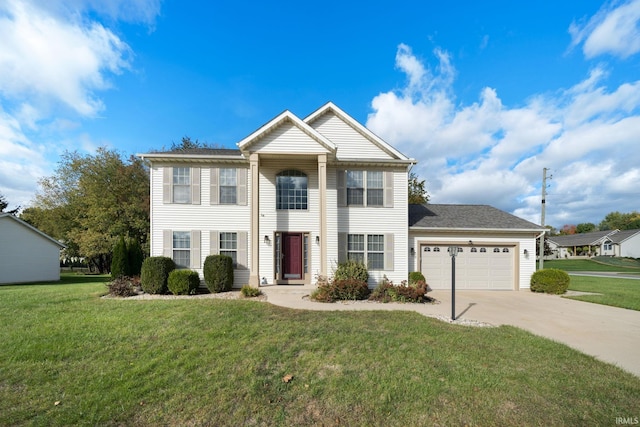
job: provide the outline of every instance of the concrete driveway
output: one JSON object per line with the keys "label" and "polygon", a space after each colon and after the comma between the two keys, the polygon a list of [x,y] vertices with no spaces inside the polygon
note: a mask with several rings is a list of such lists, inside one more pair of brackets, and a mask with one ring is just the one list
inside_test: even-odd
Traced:
{"label": "concrete driveway", "polygon": [[[475,321],[497,325],[512,325],[526,330],[538,335],[560,342],[580,351],[617,366],[640,377],[640,311],[636,311],[572,300],[553,295],[533,293],[528,290],[520,291],[456,291],[456,316],[459,323]],[[299,309],[327,311],[338,310],[411,310],[427,316],[451,319],[451,291],[433,291],[429,295],[439,300],[441,304],[406,304],[392,303],[386,304],[362,302],[317,303],[307,299],[312,288],[298,288],[264,287],[263,291],[267,296],[267,301],[275,305]]]}

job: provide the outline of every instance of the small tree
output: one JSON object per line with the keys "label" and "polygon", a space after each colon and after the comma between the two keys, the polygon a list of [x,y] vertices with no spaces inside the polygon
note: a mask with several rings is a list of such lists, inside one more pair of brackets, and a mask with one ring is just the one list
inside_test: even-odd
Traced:
{"label": "small tree", "polygon": [[127,247],[127,251],[129,271],[128,275],[133,276],[139,276],[141,272],[141,269],[144,258],[142,247],[137,239],[130,239]]}
{"label": "small tree", "polygon": [[408,198],[409,204],[426,204],[429,200],[429,196],[425,188],[425,180],[420,181],[415,173],[411,172],[409,176],[408,185]]}
{"label": "small tree", "polygon": [[124,237],[121,236],[114,247],[111,265],[111,276],[113,280],[121,276],[126,276],[130,275],[129,261],[128,257],[127,248]]}

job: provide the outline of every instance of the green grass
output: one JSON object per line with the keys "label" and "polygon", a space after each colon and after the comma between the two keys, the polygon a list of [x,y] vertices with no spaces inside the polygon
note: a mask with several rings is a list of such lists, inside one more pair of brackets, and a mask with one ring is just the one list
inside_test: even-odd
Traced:
{"label": "green grass", "polygon": [[572,299],[640,311],[640,280],[603,277],[571,276],[571,280],[569,290],[599,293],[603,295],[589,295],[566,297]]}
{"label": "green grass", "polygon": [[[640,397],[640,378],[562,345],[513,327],[475,328],[452,325],[409,312],[316,312],[292,310],[254,301],[206,299],[129,301],[99,298],[106,287],[77,278],[73,283],[7,286],[0,289],[0,425],[246,425],[250,426],[293,425],[408,426],[437,425],[612,425],[619,416],[636,414]],[[282,381],[286,375],[294,375],[290,382]]]}
{"label": "green grass", "polygon": [[628,274],[640,274],[640,261],[635,259],[623,258],[601,257],[595,257],[592,259],[577,259],[555,260],[545,260],[543,264],[543,268],[554,268],[566,271],[590,271],[613,272],[622,272]]}

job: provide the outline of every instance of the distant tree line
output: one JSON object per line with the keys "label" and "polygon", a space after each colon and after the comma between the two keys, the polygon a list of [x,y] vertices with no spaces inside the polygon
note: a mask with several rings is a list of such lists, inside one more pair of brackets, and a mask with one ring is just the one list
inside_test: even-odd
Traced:
{"label": "distant tree line", "polygon": [[592,223],[582,223],[575,225],[569,224],[565,225],[558,231],[551,228],[552,234],[567,235],[586,233],[595,231],[620,230],[640,229],[640,213],[636,211],[628,213],[622,213],[615,211],[606,215],[604,219],[597,225]]}

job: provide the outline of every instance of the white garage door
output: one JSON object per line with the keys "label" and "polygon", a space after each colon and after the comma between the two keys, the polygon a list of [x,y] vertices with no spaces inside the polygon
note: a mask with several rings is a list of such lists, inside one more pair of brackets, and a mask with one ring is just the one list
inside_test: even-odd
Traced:
{"label": "white garage door", "polygon": [[[514,290],[514,266],[515,246],[475,246],[459,246],[459,251],[456,257],[456,289],[485,289]],[[451,282],[452,262],[448,251],[449,245],[422,245],[421,250],[421,271],[424,275],[429,286],[433,289],[451,289]]]}

